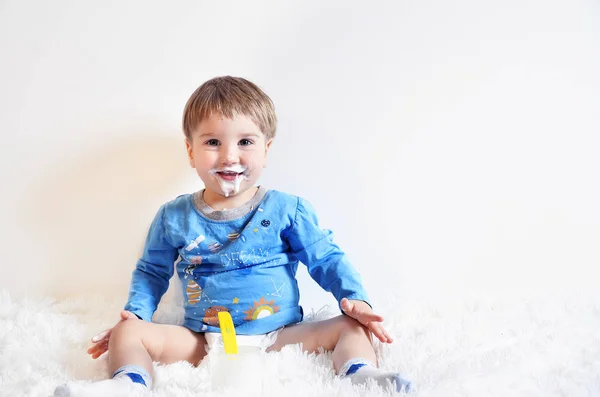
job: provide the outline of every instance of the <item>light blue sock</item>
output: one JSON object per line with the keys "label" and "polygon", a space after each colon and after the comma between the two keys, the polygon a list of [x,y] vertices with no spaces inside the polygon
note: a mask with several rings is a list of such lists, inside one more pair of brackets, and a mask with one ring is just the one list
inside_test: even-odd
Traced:
{"label": "light blue sock", "polygon": [[143,385],[150,389],[152,386],[152,378],[150,374],[142,367],[134,365],[125,365],[116,370],[113,374],[111,378],[121,378],[126,376],[131,379],[134,383],[138,383]]}
{"label": "light blue sock", "polygon": [[113,375],[111,379],[94,382],[70,382],[56,388],[54,392],[54,397],[105,397],[109,396],[114,397],[138,397],[151,395],[149,390],[152,385],[152,378],[148,372],[143,368],[135,365],[127,365],[118,369]]}
{"label": "light blue sock", "polygon": [[401,377],[399,373],[391,372],[386,372],[379,369],[370,361],[362,358],[354,358],[346,362],[339,371],[339,375],[342,377],[348,377],[353,384],[366,384],[368,379],[372,379],[378,383],[381,387],[386,388],[390,386],[396,392],[410,392],[413,388],[411,382]]}

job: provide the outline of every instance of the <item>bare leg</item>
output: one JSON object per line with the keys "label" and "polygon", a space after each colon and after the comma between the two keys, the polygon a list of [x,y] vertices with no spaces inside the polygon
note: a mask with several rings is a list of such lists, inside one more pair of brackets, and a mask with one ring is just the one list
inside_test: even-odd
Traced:
{"label": "bare leg", "polygon": [[195,365],[199,363],[205,355],[205,339],[203,334],[194,332],[181,326],[157,324],[134,319],[121,322],[113,329],[109,343],[109,370],[111,374],[118,369],[125,365],[136,365],[142,367],[152,375],[153,371],[152,362],[159,362],[163,364],[167,364],[179,361],[187,361]]}
{"label": "bare leg", "polygon": [[302,323],[285,328],[280,332],[276,341],[269,351],[279,351],[284,345],[302,343],[304,351],[317,352],[319,348],[329,351],[334,350],[332,355],[334,367],[336,374],[349,359],[361,357],[375,364],[377,363],[374,349],[372,345],[370,333],[364,326],[357,321],[345,315],[343,315],[324,321]]}
{"label": "bare leg", "polygon": [[[55,388],[54,397],[120,397],[147,396],[153,373],[153,361],[167,364],[179,361],[187,361],[197,365],[205,355],[205,339],[203,334],[198,334],[180,326],[154,324],[135,319],[130,319],[119,323],[113,329],[109,342],[109,370],[113,378],[107,380],[91,383],[72,382]],[[116,370],[120,370],[118,374],[114,374]]]}
{"label": "bare leg", "polygon": [[387,372],[379,370],[374,349],[372,345],[370,332],[359,322],[347,316],[343,315],[325,321],[302,323],[284,328],[279,334],[275,344],[268,350],[277,351],[288,344],[302,343],[304,351],[317,352],[319,348],[333,352],[332,357],[335,371],[339,375],[349,377],[354,384],[366,384],[370,378],[384,388],[390,387],[397,392],[406,392],[411,390],[411,383],[395,372]]}

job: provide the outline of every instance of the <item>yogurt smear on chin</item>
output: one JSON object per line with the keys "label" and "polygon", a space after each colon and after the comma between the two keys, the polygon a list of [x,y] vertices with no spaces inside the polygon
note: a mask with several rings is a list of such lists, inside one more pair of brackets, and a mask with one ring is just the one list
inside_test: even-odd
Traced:
{"label": "yogurt smear on chin", "polygon": [[216,178],[225,197],[229,197],[229,195],[238,193],[241,182],[246,179],[246,175],[245,175],[247,168],[238,164],[233,166],[214,169],[210,170],[210,174]]}

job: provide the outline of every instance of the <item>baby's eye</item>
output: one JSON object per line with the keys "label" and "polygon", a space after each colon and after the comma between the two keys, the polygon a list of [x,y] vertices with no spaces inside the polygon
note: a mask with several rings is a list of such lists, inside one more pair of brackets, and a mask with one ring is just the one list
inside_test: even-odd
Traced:
{"label": "baby's eye", "polygon": [[211,139],[205,142],[205,144],[209,146],[217,146],[219,145],[219,141],[216,139]]}
{"label": "baby's eye", "polygon": [[239,145],[242,146],[248,146],[253,144],[253,142],[251,140],[247,139],[242,139],[241,141],[240,139]]}

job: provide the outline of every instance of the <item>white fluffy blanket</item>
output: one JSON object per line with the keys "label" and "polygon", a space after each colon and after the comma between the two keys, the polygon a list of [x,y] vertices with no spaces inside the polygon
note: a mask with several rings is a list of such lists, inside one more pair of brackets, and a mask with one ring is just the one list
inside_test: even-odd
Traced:
{"label": "white fluffy blanket", "polygon": [[[544,396],[600,396],[600,297],[572,294],[560,296],[541,296],[529,298],[473,299],[450,302],[392,302],[381,311],[387,315],[386,325],[397,339],[392,345],[378,348],[381,368],[398,371],[414,382],[418,389],[412,396]],[[90,337],[113,324],[124,300],[93,296],[65,301],[31,299],[13,300],[8,293],[0,291],[0,396],[49,396],[57,384],[72,380],[106,378],[106,357],[93,361],[85,353]],[[306,355],[296,346],[289,346],[281,352],[255,356],[247,360],[231,363],[208,359],[196,368],[184,363],[156,367],[154,396],[278,396],[380,396],[388,394],[373,385],[361,390],[334,375],[329,354]],[[156,320],[162,322],[179,322],[180,312],[176,305],[161,304]]]}

